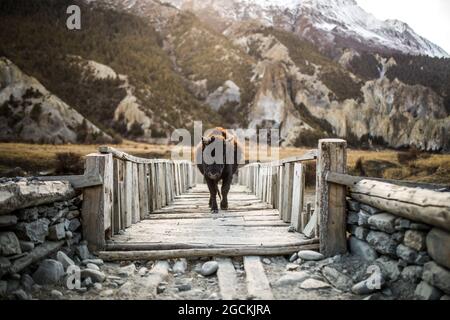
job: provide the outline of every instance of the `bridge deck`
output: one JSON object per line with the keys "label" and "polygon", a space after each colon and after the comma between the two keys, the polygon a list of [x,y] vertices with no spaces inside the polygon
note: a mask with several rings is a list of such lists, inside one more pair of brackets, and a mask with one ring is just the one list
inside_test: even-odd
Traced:
{"label": "bridge deck", "polygon": [[206,185],[199,185],[188,193],[177,197],[173,204],[148,216],[147,219],[128,228],[122,234],[113,237],[112,242],[116,244],[125,243],[144,243],[148,245],[155,245],[162,244],[176,248],[179,244],[196,247],[222,247],[226,248],[253,247],[293,246],[303,242],[308,239],[301,233],[288,233],[288,225],[280,220],[278,211],[271,208],[249,193],[245,187],[233,185],[229,197],[229,209],[213,216],[208,207],[209,193]]}

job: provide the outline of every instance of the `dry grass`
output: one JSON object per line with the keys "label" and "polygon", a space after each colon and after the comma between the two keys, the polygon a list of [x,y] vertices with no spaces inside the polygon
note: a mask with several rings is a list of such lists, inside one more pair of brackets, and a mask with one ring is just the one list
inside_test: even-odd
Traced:
{"label": "dry grass", "polygon": [[[349,174],[391,179],[406,180],[450,185],[450,154],[422,154],[413,160],[399,164],[399,152],[391,150],[372,151],[348,150],[348,164]],[[0,177],[12,169],[19,167],[31,174],[48,173],[52,174],[57,164],[57,155],[63,153],[73,153],[82,156],[97,152],[99,145],[47,145],[12,143],[0,143]],[[154,145],[125,141],[123,143],[114,147],[125,152],[138,156],[149,158],[170,158],[172,146],[162,145]],[[304,148],[280,148],[279,153],[281,158],[299,156],[311,149]],[[355,167],[359,159],[359,168]],[[262,161],[268,160],[263,157]]]}

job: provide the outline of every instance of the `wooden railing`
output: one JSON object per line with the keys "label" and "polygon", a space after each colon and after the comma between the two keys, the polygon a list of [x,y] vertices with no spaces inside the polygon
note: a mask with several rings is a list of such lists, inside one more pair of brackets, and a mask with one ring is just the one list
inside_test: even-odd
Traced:
{"label": "wooden railing", "polygon": [[[298,232],[304,233],[308,238],[319,237],[321,251],[326,257],[347,252],[345,221],[346,199],[346,190],[345,186],[330,184],[326,179],[327,172],[346,173],[346,141],[337,139],[319,140],[319,146],[317,150],[312,150],[301,156],[268,163],[254,163],[241,168],[239,172],[239,183],[248,187],[251,192],[264,202],[271,204],[274,208],[279,210],[281,220],[289,223]],[[307,161],[316,161],[316,181],[315,204],[314,210],[310,205],[305,206],[304,202],[305,194],[305,172],[306,168],[303,163]]]}
{"label": "wooden railing", "polygon": [[83,189],[83,205],[82,216],[83,236],[88,242],[92,250],[99,250],[104,248],[107,240],[114,235],[146,218],[148,214],[169,205],[173,201],[175,196],[183,194],[195,185],[194,167],[190,161],[179,161],[138,158],[110,147],[99,147],[99,153],[91,154],[86,157],[85,177],[98,177],[102,180],[102,184]]}

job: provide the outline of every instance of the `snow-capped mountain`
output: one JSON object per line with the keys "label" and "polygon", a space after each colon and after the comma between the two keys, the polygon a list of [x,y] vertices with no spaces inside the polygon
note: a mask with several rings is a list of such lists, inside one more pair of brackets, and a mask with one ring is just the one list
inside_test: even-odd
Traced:
{"label": "snow-capped mountain", "polygon": [[[310,40],[323,49],[333,50],[336,46],[341,47],[350,47],[361,50],[374,50],[384,52],[398,51],[415,55],[426,55],[436,57],[450,57],[448,53],[437,45],[419,35],[406,23],[396,20],[380,20],[360,7],[355,0],[161,0],[180,9],[202,12],[208,15],[215,14],[224,20],[225,25],[234,21],[257,20],[265,25],[279,27],[292,31],[304,38]],[[131,0],[130,5],[137,1]]]}

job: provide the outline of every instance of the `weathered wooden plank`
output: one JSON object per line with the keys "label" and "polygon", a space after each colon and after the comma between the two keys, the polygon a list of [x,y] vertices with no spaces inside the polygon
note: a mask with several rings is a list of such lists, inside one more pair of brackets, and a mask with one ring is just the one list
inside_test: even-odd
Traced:
{"label": "weathered wooden plank", "polygon": [[248,294],[251,299],[258,300],[273,300],[274,298],[271,288],[259,256],[244,256],[244,267],[246,274],[246,278]]}
{"label": "weathered wooden plank", "polygon": [[284,166],[283,189],[283,193],[282,191],[283,197],[282,216],[282,220],[287,223],[291,221],[292,199],[293,174],[293,164],[291,163],[286,163]]}
{"label": "weathered wooden plank", "polygon": [[294,175],[292,197],[291,225],[292,225],[298,233],[303,231],[302,226],[302,221],[301,217],[303,209],[304,201],[305,179],[305,168],[303,164],[297,163],[294,166]]}
{"label": "weathered wooden plank", "polygon": [[20,272],[32,264],[41,260],[55,252],[59,250],[65,243],[65,241],[53,242],[48,241],[43,244],[38,246],[34,249],[27,255],[14,261],[8,272],[12,273],[12,274]]}
{"label": "weathered wooden plank", "polygon": [[121,166],[120,164],[121,160],[117,159],[113,159],[113,189],[114,194],[113,195],[114,201],[113,205],[112,224],[112,234],[114,235],[118,233],[121,229],[121,189],[120,181],[121,175]]}
{"label": "weathered wooden plank", "polygon": [[269,248],[270,249],[256,247],[252,248],[245,247],[239,248],[198,249],[163,250],[141,251],[102,251],[98,252],[98,256],[105,261],[131,261],[144,260],[142,261],[169,259],[197,257],[227,257],[250,256],[254,255],[263,256],[273,256],[288,255],[301,250],[317,250],[319,246],[318,244],[310,244],[312,245],[296,246],[291,247]]}
{"label": "weathered wooden plank", "polygon": [[321,251],[325,256],[332,256],[345,253],[347,250],[346,227],[346,187],[341,185],[331,184],[326,180],[326,175],[328,171],[340,173],[346,173],[347,167],[347,163],[346,150],[347,146],[346,141],[338,139],[325,139],[319,141],[319,148],[317,169],[316,206],[316,210],[314,214],[318,216],[319,220]]}
{"label": "weathered wooden plank", "polygon": [[232,300],[237,299],[237,287],[238,281],[235,268],[230,258],[215,258],[219,265],[219,268],[217,272],[218,281],[219,283],[220,293],[223,300]]}
{"label": "weathered wooden plank", "polygon": [[98,186],[102,185],[103,181],[101,176],[93,174],[95,175],[83,175],[61,176],[48,176],[38,177],[35,179],[42,181],[68,181],[74,189],[82,189],[90,187]]}
{"label": "weathered wooden plank", "polygon": [[138,167],[138,175],[139,197],[140,220],[146,219],[145,218],[149,211],[148,200],[148,195],[147,174],[146,165],[144,164],[139,164]]}
{"label": "weathered wooden plank", "polygon": [[132,163],[128,161],[125,161],[124,183],[125,207],[125,223],[124,227],[126,228],[130,227],[133,223],[132,221],[133,207],[133,170]]}
{"label": "weathered wooden plank", "polygon": [[139,198],[138,169],[138,164],[136,163],[132,163],[132,195],[131,193],[132,199],[132,224],[134,224],[140,221],[140,211]]}

